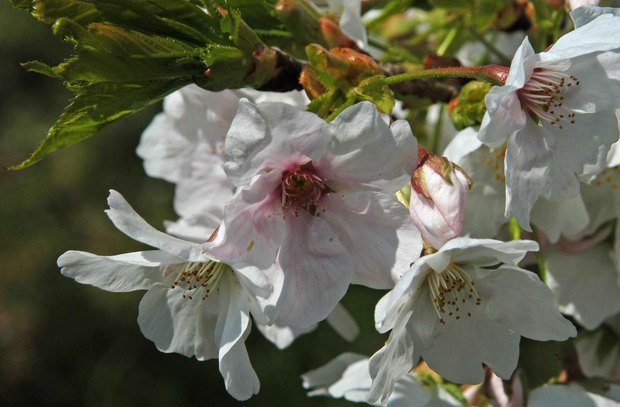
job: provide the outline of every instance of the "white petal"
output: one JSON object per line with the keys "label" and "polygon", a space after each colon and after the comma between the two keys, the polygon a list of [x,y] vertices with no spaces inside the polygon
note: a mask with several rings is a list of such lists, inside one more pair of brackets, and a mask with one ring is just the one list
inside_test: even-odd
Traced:
{"label": "white petal", "polygon": [[233,183],[237,186],[247,184],[254,175],[267,168],[276,168],[281,169],[286,165],[286,161],[293,153],[304,155],[314,161],[318,160],[325,152],[327,147],[329,130],[328,124],[314,114],[302,111],[283,103],[263,103],[256,105],[243,99],[239,105],[239,109],[232,123],[225,142],[226,160],[225,166],[226,172]]}
{"label": "white petal", "polygon": [[[496,374],[505,379],[510,377],[517,365],[519,350],[519,335],[514,333],[509,327],[493,321],[477,313],[472,313],[472,317],[463,317],[459,320],[450,319],[446,321],[443,333],[433,336],[432,346],[421,351],[423,357],[430,367],[443,377],[457,383],[467,383],[471,384],[480,383],[483,378],[482,363],[488,365]],[[479,291],[484,302],[485,298]]]}
{"label": "white petal", "polygon": [[144,336],[154,342],[158,350],[167,353],[178,353],[188,357],[194,356],[199,360],[206,360],[216,358],[218,354],[218,345],[213,338],[218,318],[221,293],[216,291],[204,301],[199,297],[191,299],[184,297],[184,290],[179,287],[172,289],[167,285],[160,284],[151,288],[142,299],[139,306],[138,324]]}
{"label": "white petal", "polygon": [[[425,258],[428,263],[432,257],[445,252],[449,253],[450,259],[461,264],[475,264],[482,267],[495,265],[501,263],[516,264],[524,258],[528,251],[538,251],[538,243],[528,240],[518,240],[506,242],[489,239],[474,239],[464,237],[454,239],[446,243],[439,252]],[[441,271],[446,267],[438,268],[436,270]]]}
{"label": "white petal", "polygon": [[541,57],[545,60],[552,59],[565,59],[572,58],[592,52],[610,50],[619,48],[620,40],[620,17],[613,14],[602,14],[586,24],[564,35],[558,39],[548,52],[541,53]]}
{"label": "white petal", "polygon": [[[590,22],[599,16],[603,14],[609,14],[620,15],[620,9],[616,8],[608,7],[581,7],[575,9],[570,13],[575,25],[575,28],[578,28]],[[598,3],[598,0],[597,0],[592,1]]]}
{"label": "white petal", "polygon": [[446,182],[443,177],[427,166],[421,168],[427,193],[432,197],[429,199],[412,191],[409,207],[411,217],[424,238],[432,247],[439,248],[447,241],[459,235],[463,226],[463,218],[465,205],[469,188],[468,181],[460,171],[453,171],[448,175],[451,179],[450,183]]}
{"label": "white petal", "polygon": [[320,217],[312,217],[303,213],[298,217],[291,216],[287,221],[288,239],[284,241],[279,256],[279,261],[284,274],[283,285],[277,304],[279,316],[284,323],[302,327],[313,324],[326,318],[346,292],[353,272],[353,262],[349,253],[331,227]]}
{"label": "white petal", "polygon": [[370,189],[390,194],[395,192],[407,184],[417,161],[417,142],[406,122],[399,121],[390,129],[374,105],[368,102],[362,102],[348,108],[329,124],[332,136],[329,153],[317,166],[319,173],[334,190],[341,192],[363,189]]}
{"label": "white petal", "polygon": [[224,219],[214,240],[208,244],[210,251],[228,263],[244,262],[263,268],[271,266],[275,261],[277,250],[280,246],[284,237],[285,224],[282,209],[281,196],[279,196],[276,189],[281,181],[281,174],[278,170],[257,176],[250,185],[239,188],[234,197],[226,206]]}
{"label": "white petal", "polygon": [[328,316],[327,319],[328,324],[344,339],[349,342],[354,341],[358,336],[360,331],[356,321],[346,308],[342,304],[337,304],[336,306]]}
{"label": "white petal", "polygon": [[[433,397],[426,388],[425,389],[411,373],[406,375],[396,382],[393,392],[387,402],[386,407],[409,407],[413,406],[428,407],[444,407],[452,404],[442,403],[442,401],[437,399],[433,400]],[[461,406],[461,403],[454,405],[457,406]]]}
{"label": "white petal", "polygon": [[596,394],[585,391],[582,387],[574,386],[549,385],[535,389],[530,395],[528,401],[528,406],[533,407],[619,407],[620,403]]}
{"label": "white petal", "polygon": [[587,210],[581,196],[577,196],[560,202],[552,202],[545,199],[539,199],[532,209],[531,216],[531,220],[540,230],[544,232],[551,243],[557,242],[561,235],[570,236],[576,234],[588,226],[589,218]]}
{"label": "white petal", "polygon": [[396,262],[396,255],[398,251],[409,252],[410,263],[419,255],[422,241],[412,232],[409,239],[399,240],[398,230],[403,228],[402,235],[406,234],[406,229],[412,230],[411,222],[406,208],[391,196],[373,192],[360,192],[346,195],[342,198],[336,194],[329,194],[323,198],[321,205],[326,210],[320,214],[330,225],[352,258],[355,266],[355,271],[353,283],[365,285],[374,288],[391,288],[394,284],[390,273]]}
{"label": "white petal", "polygon": [[162,232],[158,231],[148,224],[134,210],[120,194],[114,190],[110,190],[110,194],[108,198],[108,203],[110,207],[106,212],[116,227],[130,237],[141,242],[157,248],[183,259],[190,261],[204,261],[208,259],[203,255],[201,246],[195,243],[189,242],[173,237]]}
{"label": "white petal", "polygon": [[473,185],[468,193],[463,220],[463,233],[478,238],[495,236],[506,220],[504,216],[505,198],[505,185],[502,181],[504,171],[502,150],[493,151],[480,143],[476,137],[477,133],[473,128],[467,128],[459,133],[445,150],[444,155],[451,161],[457,164],[465,170],[473,180]]}
{"label": "white petal", "polygon": [[177,213],[191,223],[198,224],[213,224],[212,219],[222,220],[225,204],[233,198],[232,186],[223,169],[223,158],[213,153],[210,146],[206,143],[195,144],[193,153],[184,167],[182,178],[178,180],[175,195],[174,206]]}
{"label": "white petal", "polygon": [[191,153],[191,142],[174,130],[175,121],[165,113],[160,113],[153,120],[145,130],[143,134],[136,152],[144,161],[145,172],[152,177],[165,179],[166,181],[175,182],[181,179],[181,173],[182,165],[185,160]]}
{"label": "white petal", "polygon": [[[506,217],[515,216],[523,229],[530,231],[530,212],[533,205],[549,183],[549,170],[553,157],[554,139],[547,130],[536,125],[532,120],[528,119],[525,128],[513,135],[508,142],[505,161],[506,191]],[[579,183],[577,177],[573,174],[573,180],[571,184],[569,179],[562,179],[562,186],[569,188],[568,192],[573,196],[578,193]]]}
{"label": "white petal", "polygon": [[137,150],[138,155],[144,159],[144,164],[147,174],[151,176],[165,179],[172,182],[177,182],[183,179],[183,171],[185,167],[191,160],[196,145],[205,144],[211,148],[215,154],[223,156],[223,140],[237,108],[239,98],[231,91],[213,92],[207,91],[194,85],[189,85],[167,96],[164,100],[164,112],[158,115],[144,132]]}
{"label": "white petal", "polygon": [[420,293],[419,289],[425,280],[429,269],[423,260],[415,262],[402,276],[396,283],[395,287],[379,300],[376,306],[374,315],[376,328],[380,333],[384,333],[394,328],[402,317],[402,314],[411,308],[416,296]]}
{"label": "white petal", "polygon": [[63,275],[72,278],[79,283],[92,285],[105,290],[115,292],[124,292],[149,289],[155,284],[163,280],[162,267],[168,264],[183,261],[160,251],[139,252],[123,254],[116,256],[98,256],[87,252],[69,251],[59,257],[57,263]]}
{"label": "white petal", "polygon": [[550,277],[549,286],[556,295],[562,312],[572,316],[587,329],[592,330],[599,326],[604,320],[620,311],[620,287],[617,283],[618,274],[609,255],[611,248],[608,244],[603,243],[595,247],[576,254],[566,253],[556,249],[544,251]]}
{"label": "white petal", "polygon": [[[389,338],[384,346],[371,357],[369,364],[369,368],[372,379],[372,385],[368,397],[369,402],[375,402],[379,400],[384,404],[386,403],[395,386],[396,382],[406,375],[414,365],[418,362],[419,354],[414,348],[414,344],[412,339],[406,330],[406,324],[402,323],[391,332]],[[403,323],[408,319],[408,315],[403,315]]]}
{"label": "white petal", "polygon": [[536,58],[533,48],[526,37],[513,58],[505,86],[493,87],[490,92],[486,95],[485,100],[487,111],[483,119],[478,136],[482,142],[496,148],[526,125],[527,117],[522,108],[516,91],[525,85],[533,70]]}
{"label": "white petal", "polygon": [[[560,314],[555,297],[549,288],[533,273],[514,266],[503,265],[497,269],[490,271],[478,270],[477,274],[486,274],[483,278],[479,278],[476,282],[476,288],[480,290],[484,288],[492,295],[486,299],[487,304],[486,311],[494,320],[520,335],[534,340],[543,341],[554,340],[558,341],[565,340],[576,335],[576,328]],[[529,293],[525,297],[522,293]],[[483,293],[479,291],[481,298]]]}
{"label": "white petal", "polygon": [[271,325],[255,323],[255,325],[265,337],[267,339],[271,342],[279,349],[284,349],[291,345],[297,337],[316,329],[316,325],[312,325],[303,328],[295,327],[288,325],[279,325],[277,321]]}
{"label": "white petal", "polygon": [[575,342],[575,346],[577,353],[580,367],[585,376],[591,378],[604,378],[617,383],[620,379],[620,342],[615,334],[610,329],[600,329],[593,332],[582,333]]}
{"label": "white petal", "polygon": [[194,219],[190,220],[186,219],[180,219],[174,222],[170,221],[164,221],[166,233],[182,239],[198,243],[206,241],[220,224],[221,222],[221,218],[218,219],[205,216],[198,220]]}
{"label": "white petal", "polygon": [[258,393],[260,387],[258,378],[251,365],[245,344],[245,338],[249,335],[250,329],[249,305],[248,300],[237,280],[233,276],[223,277],[220,283],[220,290],[228,290],[227,295],[223,295],[219,299],[228,299],[227,303],[220,301],[220,309],[219,324],[224,324],[219,341],[219,367],[227,390],[235,399],[243,401]]}
{"label": "white petal", "polygon": [[341,28],[345,34],[355,40],[358,46],[363,49],[368,45],[366,29],[362,20],[361,13],[361,1],[357,0],[353,1],[349,0],[344,2],[344,7],[339,22]]}
{"label": "white petal", "polygon": [[308,394],[311,396],[330,396],[336,398],[343,397],[350,401],[361,402],[366,401],[366,395],[370,386],[370,375],[368,371],[368,358],[362,355],[351,353],[343,353],[338,356],[326,364],[318,368],[307,372],[302,375],[303,385],[304,389],[313,389]]}

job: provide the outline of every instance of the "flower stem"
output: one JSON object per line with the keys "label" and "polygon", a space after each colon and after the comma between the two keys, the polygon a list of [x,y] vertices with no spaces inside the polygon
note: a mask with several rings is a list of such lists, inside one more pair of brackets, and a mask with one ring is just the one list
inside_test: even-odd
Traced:
{"label": "flower stem", "polygon": [[503,85],[508,75],[508,68],[502,66],[492,65],[481,67],[459,67],[439,68],[423,70],[395,75],[382,79],[380,82],[385,85],[392,85],[411,80],[427,78],[450,78],[454,77],[467,78],[485,81],[497,85]]}
{"label": "flower stem", "polygon": [[514,216],[509,219],[509,225],[508,223],[509,230],[511,237],[512,240],[520,240],[521,238],[521,230],[517,220]]}

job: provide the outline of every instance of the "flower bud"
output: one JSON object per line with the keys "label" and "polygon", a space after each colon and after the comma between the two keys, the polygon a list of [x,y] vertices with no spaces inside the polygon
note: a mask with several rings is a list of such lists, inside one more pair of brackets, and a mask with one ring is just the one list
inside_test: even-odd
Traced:
{"label": "flower bud", "polygon": [[440,248],[444,243],[460,234],[463,226],[463,216],[467,193],[471,185],[471,179],[464,170],[444,157],[434,156],[422,149],[418,155],[423,157],[419,162],[418,168],[414,171],[411,182],[412,188],[409,209],[414,223],[421,233],[426,242],[435,248]]}
{"label": "flower bud", "polygon": [[469,81],[460,91],[459,96],[451,101],[449,107],[449,115],[456,129],[459,130],[480,124],[486,111],[485,96],[490,90],[492,86],[487,83],[476,81]]}

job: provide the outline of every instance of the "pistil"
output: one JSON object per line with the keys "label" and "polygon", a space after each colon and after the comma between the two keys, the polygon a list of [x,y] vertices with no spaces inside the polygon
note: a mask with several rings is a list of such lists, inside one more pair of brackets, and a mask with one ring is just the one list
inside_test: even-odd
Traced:
{"label": "pistil", "polygon": [[318,204],[323,196],[332,191],[325,183],[323,179],[317,175],[316,170],[311,161],[301,165],[297,165],[282,172],[282,207],[285,209],[290,208],[295,216],[299,216],[300,208],[306,211],[313,216],[318,216],[317,211]]}

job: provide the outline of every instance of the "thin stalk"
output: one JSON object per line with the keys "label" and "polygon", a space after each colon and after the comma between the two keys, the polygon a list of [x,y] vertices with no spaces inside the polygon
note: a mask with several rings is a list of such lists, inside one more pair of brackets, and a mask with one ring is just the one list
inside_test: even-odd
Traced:
{"label": "thin stalk", "polygon": [[450,78],[457,77],[474,79],[489,82],[496,85],[504,85],[508,72],[508,67],[490,65],[482,67],[459,67],[439,68],[423,70],[395,75],[385,78],[378,82],[382,85],[394,85],[399,83],[417,79],[432,78]]}

